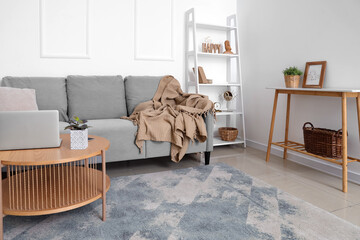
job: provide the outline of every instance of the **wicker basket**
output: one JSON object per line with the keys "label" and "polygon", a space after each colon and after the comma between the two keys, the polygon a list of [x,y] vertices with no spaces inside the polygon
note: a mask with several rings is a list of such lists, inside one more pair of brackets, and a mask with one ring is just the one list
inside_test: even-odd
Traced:
{"label": "wicker basket", "polygon": [[236,139],[238,135],[238,130],[237,128],[225,127],[221,127],[220,129],[219,127],[219,132],[220,136],[223,141],[232,141],[236,140]]}
{"label": "wicker basket", "polygon": [[[303,127],[303,131],[304,137],[305,148],[307,152],[311,153],[325,157],[333,158],[337,159],[342,158],[342,136],[343,134],[341,129],[337,131],[321,128],[315,128],[310,122],[306,122]],[[305,126],[310,124],[310,127]]]}

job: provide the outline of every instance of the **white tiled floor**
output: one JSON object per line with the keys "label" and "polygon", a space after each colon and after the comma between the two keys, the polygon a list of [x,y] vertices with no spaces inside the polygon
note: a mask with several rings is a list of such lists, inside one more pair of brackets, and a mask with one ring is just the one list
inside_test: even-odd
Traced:
{"label": "white tiled floor", "polygon": [[[222,147],[216,147],[212,153],[210,164],[217,162],[222,162],[234,167],[252,176],[262,180],[314,205],[332,213],[344,219],[360,226],[360,185],[349,183],[348,188],[348,193],[342,193],[341,188],[342,184],[341,179],[315,170],[289,161],[285,161],[281,158],[272,155],[268,163],[265,162],[265,152],[260,151],[250,148],[245,149],[235,146],[224,146]],[[108,163],[107,172],[110,177],[139,174],[153,172],[165,171],[180,168],[184,168],[198,166],[204,164],[200,159],[200,154],[187,155],[179,164],[171,162],[169,158],[158,158],[132,161],[112,163]]]}

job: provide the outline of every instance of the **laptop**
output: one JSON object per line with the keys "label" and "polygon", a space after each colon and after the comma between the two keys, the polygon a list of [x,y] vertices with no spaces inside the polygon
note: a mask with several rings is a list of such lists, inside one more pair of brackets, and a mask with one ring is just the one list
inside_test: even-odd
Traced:
{"label": "laptop", "polygon": [[0,150],[32,149],[39,148],[51,148],[58,147],[62,144],[59,135],[59,114],[57,110],[42,110],[40,111],[4,111],[0,112]]}

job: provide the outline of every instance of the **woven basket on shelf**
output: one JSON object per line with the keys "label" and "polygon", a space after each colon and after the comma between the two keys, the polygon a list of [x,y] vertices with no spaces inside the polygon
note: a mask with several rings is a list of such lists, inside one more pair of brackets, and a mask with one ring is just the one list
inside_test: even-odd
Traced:
{"label": "woven basket on shelf", "polygon": [[219,127],[219,132],[220,136],[223,141],[232,141],[236,140],[236,139],[238,135],[238,130],[237,128],[225,127],[221,127],[220,129]]}
{"label": "woven basket on shelf", "polygon": [[[341,129],[337,131],[328,129],[320,128],[315,128],[310,122],[306,122],[303,127],[304,139],[305,149],[307,152],[326,157],[333,158],[338,158],[336,159],[342,158],[342,134],[343,134]],[[305,126],[309,123],[310,127]]]}

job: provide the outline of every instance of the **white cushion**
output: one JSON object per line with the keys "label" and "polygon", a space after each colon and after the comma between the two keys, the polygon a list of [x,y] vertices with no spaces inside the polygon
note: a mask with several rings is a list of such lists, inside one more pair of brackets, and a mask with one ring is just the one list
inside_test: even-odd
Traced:
{"label": "white cushion", "polygon": [[5,87],[0,87],[0,111],[19,111],[38,110],[38,107],[36,101],[36,97],[35,90],[33,89],[24,89]]}

